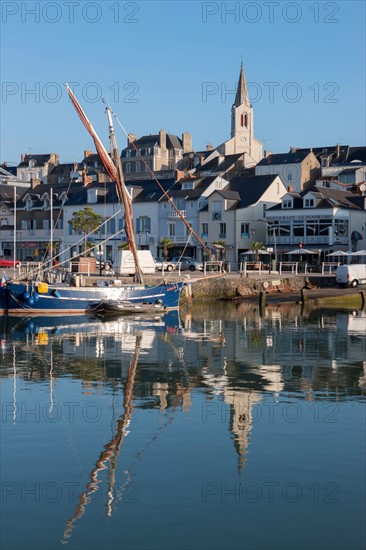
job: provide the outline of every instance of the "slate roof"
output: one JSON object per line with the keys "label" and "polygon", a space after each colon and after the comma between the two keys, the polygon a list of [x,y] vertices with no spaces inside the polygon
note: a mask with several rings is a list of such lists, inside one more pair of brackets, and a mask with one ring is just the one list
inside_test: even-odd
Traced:
{"label": "slate roof", "polygon": [[17,176],[17,166],[10,166],[5,163],[4,163],[0,165],[0,167],[7,171],[9,173],[13,175],[13,176]]}
{"label": "slate roof", "polygon": [[339,156],[337,156],[337,145],[334,146],[330,146],[307,148],[296,148],[297,152],[308,152],[312,151],[318,159],[322,156],[333,156],[335,161],[340,162],[344,162],[347,160],[349,153],[349,145],[339,145]]}
{"label": "slate roof", "polygon": [[[11,184],[3,184],[5,185],[0,185],[0,201],[3,202],[9,203],[13,204],[14,196],[14,186]],[[16,186],[16,195],[18,199],[24,192],[24,188],[20,188]]]}
{"label": "slate roof", "polygon": [[[133,142],[137,148],[148,148],[156,146],[156,145],[160,147],[160,134],[151,134],[140,137]],[[166,133],[166,143],[167,149],[183,149],[182,141],[177,135]],[[134,147],[130,144],[127,148],[123,149],[123,152]]]}
{"label": "slate roof", "polygon": [[260,161],[256,166],[280,165],[287,164],[298,164],[304,161],[304,160],[309,154],[311,150],[302,150],[304,151],[299,151],[287,153],[275,154],[271,154]]}
{"label": "slate roof", "polygon": [[[350,209],[364,210],[364,197],[353,194],[349,191],[323,187],[312,187],[300,193],[294,200],[294,205],[293,209],[302,209],[303,207],[303,197],[311,192],[318,200],[315,208],[332,208],[336,207]],[[282,210],[281,203],[268,209],[267,211]],[[288,210],[293,210],[291,209],[285,209]]]}
{"label": "slate roof", "polygon": [[237,208],[245,208],[258,202],[264,193],[278,176],[276,175],[261,175],[263,176],[235,177],[233,178],[230,183],[225,189],[239,193],[240,198],[240,202],[237,206]]}
{"label": "slate roof", "polygon": [[33,160],[35,161],[35,165],[36,167],[43,166],[48,162],[49,162],[51,158],[51,154],[31,154],[29,155],[25,155],[24,160],[18,166],[18,168],[27,167],[29,167],[29,161]]}
{"label": "slate roof", "polygon": [[243,155],[242,153],[237,154],[227,155],[223,160],[221,156],[214,157],[214,158],[205,164],[201,164],[195,167],[196,172],[207,172],[207,171],[215,173],[225,173],[229,170],[234,166],[236,162],[238,162]]}
{"label": "slate roof", "polygon": [[366,163],[366,146],[359,146],[355,147],[350,147],[349,149],[348,162],[350,162],[358,160]]}

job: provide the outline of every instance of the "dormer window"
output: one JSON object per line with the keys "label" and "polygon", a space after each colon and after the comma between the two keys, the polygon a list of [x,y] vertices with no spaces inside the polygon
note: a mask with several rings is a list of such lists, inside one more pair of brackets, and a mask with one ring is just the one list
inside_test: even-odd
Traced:
{"label": "dormer window", "polygon": [[306,208],[310,208],[314,207],[314,198],[306,198],[304,201],[304,207]]}
{"label": "dormer window", "polygon": [[29,162],[29,168],[34,168],[36,163],[37,162],[33,159],[32,158]]}
{"label": "dormer window", "polygon": [[98,189],[89,189],[87,193],[87,201],[89,204],[92,203],[96,203],[97,201]]}
{"label": "dormer window", "polygon": [[282,208],[284,209],[288,209],[292,208],[292,199],[284,199],[282,202]]}
{"label": "dormer window", "polygon": [[31,210],[33,205],[31,197],[27,197],[26,200],[26,210]]}
{"label": "dormer window", "polygon": [[43,207],[46,211],[47,210],[50,208],[50,199],[47,197],[44,198]]}
{"label": "dormer window", "polygon": [[184,182],[182,185],[182,189],[193,189],[193,182]]}

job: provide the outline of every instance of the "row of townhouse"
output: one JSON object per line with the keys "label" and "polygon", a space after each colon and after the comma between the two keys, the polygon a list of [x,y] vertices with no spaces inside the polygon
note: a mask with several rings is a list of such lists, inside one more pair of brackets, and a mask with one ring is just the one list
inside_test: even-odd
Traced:
{"label": "row of townhouse", "polygon": [[[249,249],[253,241],[262,242],[280,254],[302,245],[328,253],[334,250],[356,249],[365,240],[366,220],[366,196],[352,191],[318,185],[299,193],[287,191],[279,175],[233,177],[230,182],[220,176],[190,177],[161,180],[161,186],[169,195],[183,217],[209,248],[218,242],[223,244],[227,261],[237,263],[241,252]],[[23,261],[41,259],[47,254],[52,226],[55,249],[65,259],[80,253],[82,248],[81,235],[74,232],[69,222],[75,212],[90,207],[107,222],[88,239],[96,244],[103,243],[103,258],[116,262],[120,245],[126,241],[123,215],[113,183],[78,182],[72,185],[60,184],[54,186],[42,184],[27,190],[16,188],[16,206],[12,186],[0,186],[0,212],[1,218],[0,255],[13,257],[15,244],[15,257]],[[162,256],[161,239],[169,238],[172,242],[171,257],[182,253],[203,260],[203,250],[156,183],[137,182],[128,186],[133,202],[135,234],[139,249],[149,249],[154,256]]]}
{"label": "row of townhouse", "polygon": [[[191,134],[184,132],[181,138],[163,131],[138,138],[131,133],[126,147],[120,155],[127,185],[133,201],[136,242],[140,248],[149,248],[154,255],[161,255],[160,239],[169,238],[173,244],[170,255],[175,256],[182,252],[202,260],[203,248],[192,237],[190,231],[179,217],[150,173],[151,169],[186,220],[208,248],[218,241],[224,244],[226,260],[236,262],[241,252],[248,250],[253,241],[263,242],[269,247],[284,253],[299,242],[327,253],[336,248],[343,249],[356,248],[365,238],[365,212],[366,148],[344,145],[310,148],[293,148],[287,153],[274,154],[263,152],[262,143],[254,136],[254,109],[250,101],[242,64],[234,103],[231,109],[231,138],[214,148],[210,144],[205,151],[193,151]],[[51,230],[59,252],[68,257],[80,252],[81,246],[69,223],[75,211],[90,206],[108,222],[90,240],[101,242],[107,239],[102,253],[106,259],[116,260],[119,245],[125,241],[123,215],[119,210],[114,184],[107,176],[98,155],[86,150],[82,162],[61,164],[57,154],[37,155],[23,155],[17,170],[3,165],[0,169],[5,185],[0,185],[0,253],[22,259],[41,258],[46,253]],[[12,188],[16,184],[16,209]],[[14,228],[14,211],[18,214]],[[22,185],[14,182],[15,176]]]}

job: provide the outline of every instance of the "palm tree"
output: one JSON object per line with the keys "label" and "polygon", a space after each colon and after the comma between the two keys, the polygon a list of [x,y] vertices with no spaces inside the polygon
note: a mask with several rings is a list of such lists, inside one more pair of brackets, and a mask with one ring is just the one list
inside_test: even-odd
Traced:
{"label": "palm tree", "polygon": [[259,259],[259,251],[265,249],[263,242],[253,241],[252,241],[249,248],[254,252],[255,252],[255,262],[258,263]]}
{"label": "palm tree", "polygon": [[167,259],[169,254],[169,250],[172,248],[173,244],[172,240],[169,238],[162,238],[160,241],[160,243],[163,249],[163,255],[165,262]]}

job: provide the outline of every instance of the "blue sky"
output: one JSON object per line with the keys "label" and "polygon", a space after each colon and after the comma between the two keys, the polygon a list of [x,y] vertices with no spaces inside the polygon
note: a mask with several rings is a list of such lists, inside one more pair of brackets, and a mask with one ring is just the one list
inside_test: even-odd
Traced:
{"label": "blue sky", "polygon": [[[85,150],[93,146],[67,98],[63,82],[75,82],[75,93],[103,140],[107,141],[106,122],[101,96],[108,101],[128,131],[140,135],[157,132],[162,128],[179,136],[185,131],[191,131],[195,150],[205,149],[207,143],[217,145],[230,137],[230,113],[242,55],[249,90],[255,110],[255,134],[272,152],[285,152],[292,146],[311,146],[332,145],[338,142],[353,145],[365,145],[365,5],[363,1],[231,2],[178,2],[58,1],[19,2],[3,0],[1,6],[1,139],[0,162],[19,163],[21,153],[59,152],[61,162],[80,161]],[[120,149],[125,146],[126,138],[119,132]]]}

